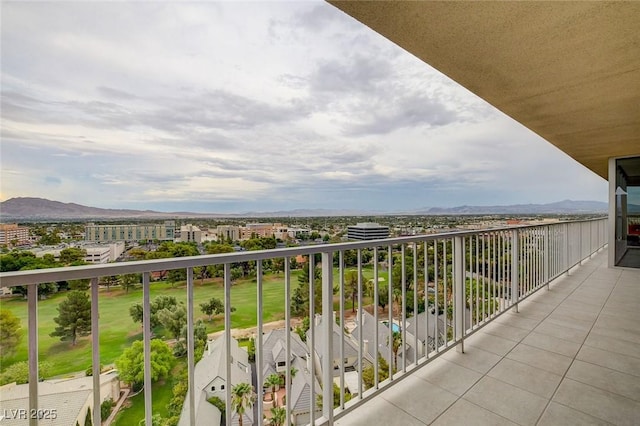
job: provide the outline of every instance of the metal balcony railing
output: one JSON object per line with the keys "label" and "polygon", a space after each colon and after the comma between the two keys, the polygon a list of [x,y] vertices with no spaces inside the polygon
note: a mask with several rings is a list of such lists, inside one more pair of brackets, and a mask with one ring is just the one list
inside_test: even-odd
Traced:
{"label": "metal balcony railing", "polygon": [[[309,294],[308,367],[311,378],[309,392],[309,424],[330,424],[389,386],[454,346],[463,347],[464,339],[507,310],[517,309],[518,303],[605,246],[607,241],[607,218],[541,225],[459,232],[269,250],[18,272],[0,273],[1,286],[28,285],[29,411],[38,411],[38,308],[37,283],[85,279],[91,279],[92,321],[93,407],[100,407],[100,389],[99,278],[105,276],[139,273],[143,276],[143,320],[145,424],[152,425],[150,293],[152,271],[186,269],[187,347],[189,393],[185,402],[191,426],[196,424],[194,378],[194,267],[221,265],[224,272],[224,335],[227,360],[231,359],[231,324],[232,264],[254,261],[256,274],[256,370],[258,387],[264,382],[263,353],[263,261],[271,259],[284,259],[284,306],[286,331],[286,383],[291,383],[291,306],[292,286],[290,260],[300,255],[307,256],[309,264]],[[353,270],[357,271],[356,301],[361,302],[366,294],[374,304],[371,314],[358,302],[354,331],[345,330],[345,301],[348,296],[346,278]],[[226,368],[226,424],[231,425],[231,369]],[[255,424],[262,425],[263,400],[258,396]],[[351,372],[346,372],[344,360],[356,353]],[[100,409],[93,409],[93,424],[100,424]],[[388,311],[380,313],[378,307],[382,299],[387,299]],[[289,420],[293,408],[288,397],[285,406]],[[378,357],[384,358],[389,366],[382,372]],[[333,382],[338,383],[339,395],[334,402]],[[362,273],[366,269],[374,276],[366,281]],[[347,386],[354,396],[346,402]],[[351,259],[352,270],[345,266],[347,256]],[[358,381],[347,384],[348,373]],[[37,425],[37,419],[30,419],[30,425]],[[321,271],[319,280],[315,269]]]}

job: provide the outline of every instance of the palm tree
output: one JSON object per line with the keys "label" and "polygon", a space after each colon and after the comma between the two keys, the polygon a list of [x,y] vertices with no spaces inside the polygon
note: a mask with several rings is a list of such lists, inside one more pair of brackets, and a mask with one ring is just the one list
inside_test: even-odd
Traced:
{"label": "palm tree", "polygon": [[271,395],[274,406],[275,408],[277,405],[277,401],[275,391],[276,393],[276,387],[280,385],[281,383],[281,377],[276,373],[272,373],[274,374],[269,375],[266,380],[264,384],[264,386],[272,388],[271,389]]}
{"label": "palm tree", "polygon": [[[402,344],[402,336],[400,332],[398,331],[394,331],[392,335],[392,342],[391,347],[394,357],[394,367],[398,369],[398,358],[397,360],[399,350]],[[387,344],[389,344],[389,338],[387,338]]]}
{"label": "palm tree", "polygon": [[271,414],[270,423],[268,423],[272,426],[282,426],[285,424],[286,416],[286,409],[283,407],[272,407],[270,410]]}
{"label": "palm tree", "polygon": [[240,383],[233,386],[232,391],[231,407],[239,416],[239,425],[243,426],[243,416],[247,408],[251,408],[256,399],[256,395],[252,386],[248,383]]}

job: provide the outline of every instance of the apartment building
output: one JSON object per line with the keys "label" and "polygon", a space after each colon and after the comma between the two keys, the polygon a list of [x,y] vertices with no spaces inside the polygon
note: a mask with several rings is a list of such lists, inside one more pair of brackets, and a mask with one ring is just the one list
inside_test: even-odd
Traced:
{"label": "apartment building", "polygon": [[189,224],[180,226],[179,237],[176,237],[176,241],[183,242],[194,242],[198,244],[202,242],[203,233],[201,229],[196,226],[191,224]]}
{"label": "apartment building", "polygon": [[17,241],[19,244],[24,243],[29,241],[29,228],[25,227],[18,226],[17,222],[12,224],[0,224],[0,245],[6,245],[11,244],[12,241]]}
{"label": "apartment building", "polygon": [[216,231],[217,237],[219,241],[223,240],[227,240],[236,241],[240,240],[241,234],[239,226],[231,225],[221,225],[216,227]]}
{"label": "apartment building", "polygon": [[166,221],[162,224],[120,224],[98,225],[91,223],[85,226],[85,240],[97,242],[126,241],[155,240],[173,241],[175,237],[175,221]]}

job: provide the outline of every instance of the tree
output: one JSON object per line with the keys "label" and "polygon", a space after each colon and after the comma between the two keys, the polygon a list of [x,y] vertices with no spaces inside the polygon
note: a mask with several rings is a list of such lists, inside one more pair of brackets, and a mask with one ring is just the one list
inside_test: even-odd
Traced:
{"label": "tree", "polygon": [[[178,303],[176,298],[172,296],[160,295],[153,299],[150,304],[150,319],[151,329],[157,327],[160,323],[157,316],[158,312],[164,309],[174,309],[177,307]],[[141,303],[130,306],[129,312],[134,322],[143,322],[143,308]]]}
{"label": "tree", "polygon": [[[309,297],[310,281],[309,262],[305,262],[303,268],[302,273],[298,275],[298,286],[293,290],[291,305],[292,314],[298,316],[309,315]],[[322,300],[321,269],[315,268],[313,272],[314,280],[314,304],[315,312],[321,312]]]}
{"label": "tree", "polygon": [[[378,351],[377,357],[378,363],[378,377],[379,383],[387,379],[389,375],[389,368],[388,364]],[[363,382],[366,390],[374,386],[375,376],[374,366],[372,365],[363,369]]]}
{"label": "tree", "polygon": [[266,387],[270,387],[271,389],[271,396],[273,403],[274,407],[277,406],[276,389],[276,387],[280,385],[281,383],[281,378],[279,374],[275,373],[273,373],[267,377],[264,383],[265,388]]}
{"label": "tree", "polygon": [[59,258],[59,262],[64,265],[70,265],[77,262],[81,262],[84,263],[87,254],[86,250],[75,247],[69,247],[61,250]]}
{"label": "tree", "polygon": [[[392,336],[391,343],[391,347],[394,357],[394,368],[398,368],[398,354],[399,350],[402,345],[402,334],[398,331],[393,331]],[[387,344],[389,347],[389,337],[387,337]]]}
{"label": "tree", "polygon": [[272,426],[283,426],[286,422],[286,407],[277,407],[275,406],[270,409],[271,414],[271,418],[269,420],[269,424]]}
{"label": "tree", "polygon": [[[347,290],[347,294],[351,297],[352,303],[352,312],[355,312],[355,301],[358,297],[358,274],[357,270],[348,270],[345,275],[345,286]],[[365,281],[363,276],[360,282],[364,283]]]}
{"label": "tree", "polygon": [[247,409],[252,407],[256,399],[256,395],[252,386],[248,383],[239,383],[233,386],[231,394],[231,408],[239,415],[239,425],[243,426],[243,416]]}
{"label": "tree", "polygon": [[182,303],[180,305],[174,308],[167,308],[160,310],[157,314],[158,320],[169,334],[177,341],[180,337],[181,332],[187,323],[187,315],[186,308]]}
{"label": "tree", "polygon": [[142,275],[133,273],[134,274],[125,274],[121,276],[121,286],[125,289],[125,293],[128,293],[129,289],[133,287],[141,282],[141,276]]}
{"label": "tree", "polygon": [[[0,386],[10,383],[24,384],[29,382],[29,366],[27,360],[10,365],[0,376]],[[51,369],[51,364],[45,361],[38,364],[38,377],[41,378],[48,376]]]}
{"label": "tree", "polygon": [[60,337],[61,341],[70,340],[73,347],[75,346],[78,336],[85,336],[91,333],[91,301],[86,293],[79,291],[72,291],[67,295],[67,299],[60,303],[57,309],[59,314],[54,320],[59,326],[49,335],[52,337]]}
{"label": "tree", "polygon": [[20,321],[11,311],[3,309],[0,312],[0,356],[3,358],[14,354],[16,348],[20,342],[22,337]]}
{"label": "tree", "polygon": [[207,301],[200,304],[201,311],[208,316],[209,321],[211,321],[214,314],[220,314],[224,313],[224,302],[217,298],[213,297]]}
{"label": "tree", "polygon": [[378,288],[378,305],[382,308],[383,312],[386,306],[387,306],[389,302],[388,291],[388,284],[384,283],[385,284],[380,284]]}
{"label": "tree", "polygon": [[100,283],[103,285],[107,287],[107,292],[109,292],[112,285],[116,285],[117,284],[119,280],[117,276],[105,276],[100,278]]}
{"label": "tree", "polygon": [[[143,383],[144,379],[144,367],[143,356],[144,346],[142,341],[135,341],[129,348],[125,350],[115,363],[119,371],[120,379],[126,383],[131,384],[135,389],[139,389]],[[151,339],[151,378],[154,381],[167,377],[173,365],[174,359],[171,349],[166,342],[158,339]]]}
{"label": "tree", "polygon": [[104,421],[108,418],[115,403],[114,403],[113,399],[109,398],[103,401],[100,407],[101,413],[101,420]]}
{"label": "tree", "polygon": [[69,287],[69,289],[74,290],[84,291],[89,290],[90,286],[90,279],[80,279],[76,280],[70,280],[67,282]]}
{"label": "tree", "polygon": [[91,408],[87,408],[87,410],[84,422],[84,426],[92,426],[92,419]]}

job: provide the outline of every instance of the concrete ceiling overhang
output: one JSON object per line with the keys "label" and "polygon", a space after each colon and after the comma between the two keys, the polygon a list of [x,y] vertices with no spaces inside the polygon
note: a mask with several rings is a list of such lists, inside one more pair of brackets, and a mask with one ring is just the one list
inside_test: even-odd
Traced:
{"label": "concrete ceiling overhang", "polygon": [[327,1],[440,71],[533,131],[599,175],[607,179],[608,157],[640,155],[640,2],[447,2],[339,1]]}

